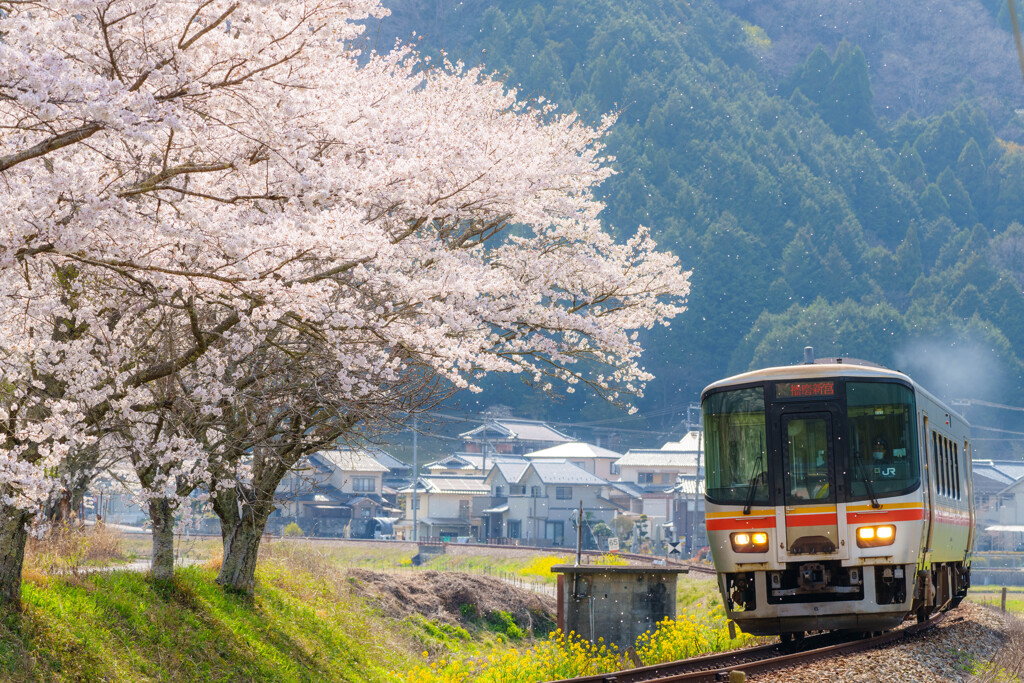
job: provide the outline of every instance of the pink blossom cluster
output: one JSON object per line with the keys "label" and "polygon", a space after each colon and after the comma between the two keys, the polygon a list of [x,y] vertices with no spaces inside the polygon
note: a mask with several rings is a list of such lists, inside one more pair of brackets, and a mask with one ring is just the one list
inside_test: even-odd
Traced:
{"label": "pink blossom cluster", "polygon": [[[351,47],[364,19],[387,12],[374,0],[0,0],[0,351],[0,504],[34,510],[60,485],[61,466],[70,455],[90,449],[117,454],[143,473],[150,462],[160,473],[152,489],[171,496],[185,478],[217,485],[209,457],[212,437],[194,425],[229,408],[243,374],[268,391],[268,400],[289,406],[287,386],[253,360],[302,348],[302,361],[289,364],[331,405],[386,405],[389,394],[413,373],[473,391],[487,372],[521,373],[544,387],[589,383],[614,401],[639,391],[649,376],[640,365],[636,330],[666,322],[681,311],[689,279],[672,254],[658,251],[646,228],[620,244],[601,226],[594,188],[611,173],[600,142],[612,119],[594,128],[541,102],[524,103],[496,77],[458,64],[432,64],[407,46],[365,55]],[[171,401],[186,401],[191,419],[170,424],[160,410]]]}

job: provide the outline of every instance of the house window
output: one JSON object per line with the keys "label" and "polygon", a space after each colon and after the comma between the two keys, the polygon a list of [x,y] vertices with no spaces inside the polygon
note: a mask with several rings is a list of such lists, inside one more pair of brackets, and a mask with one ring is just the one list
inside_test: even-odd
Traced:
{"label": "house window", "polygon": [[495,489],[494,496],[497,497],[502,497],[504,494],[504,490],[503,486],[496,486]]}
{"label": "house window", "polygon": [[653,484],[655,474],[652,472],[639,472],[638,475],[638,480],[637,480],[639,484]]}
{"label": "house window", "polygon": [[375,491],[375,479],[372,477],[353,477],[353,491],[360,492],[371,492]]}
{"label": "house window", "polygon": [[421,509],[421,499],[417,496],[415,497],[410,497],[410,509],[417,510]]}
{"label": "house window", "polygon": [[362,517],[365,518],[369,518],[371,515],[372,510],[368,507],[364,507],[362,511]]}
{"label": "house window", "polygon": [[470,514],[471,504],[469,500],[459,500],[459,518],[462,520],[467,520],[470,518]]}
{"label": "house window", "polygon": [[531,497],[536,498],[541,497],[541,486],[531,486]]}
{"label": "house window", "polygon": [[526,489],[525,485],[510,485],[510,496],[526,496]]}
{"label": "house window", "polygon": [[556,487],[556,499],[561,500],[570,500],[572,497],[572,487]]}
{"label": "house window", "polygon": [[545,526],[545,539],[550,540],[553,545],[559,546],[563,544],[564,540],[564,523],[560,521],[556,522],[546,521]]}
{"label": "house window", "polygon": [[612,463],[610,466],[610,474],[613,475],[620,475],[620,467],[618,464]]}
{"label": "house window", "polygon": [[520,538],[521,532],[521,520],[508,520],[507,525],[507,531],[508,529],[507,537],[516,539]]}

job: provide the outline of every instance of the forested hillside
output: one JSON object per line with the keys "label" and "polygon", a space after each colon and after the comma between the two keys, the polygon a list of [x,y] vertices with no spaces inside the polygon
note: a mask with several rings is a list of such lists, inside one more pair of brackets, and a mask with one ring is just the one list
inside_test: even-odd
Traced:
{"label": "forested hillside", "polygon": [[[382,33],[403,36],[406,24],[434,27],[421,41],[426,50],[441,42],[449,54],[506,74],[508,83],[595,120],[604,112],[618,112],[607,143],[618,174],[604,184],[607,223],[629,234],[643,223],[694,272],[689,309],[669,330],[652,333],[646,365],[658,376],[639,407],[653,415],[694,400],[703,385],[727,374],[766,364],[798,362],[804,345],[814,345],[820,354],[863,358],[906,370],[948,399],[971,398],[1021,405],[1024,381],[1024,147],[1014,131],[1020,131],[1021,76],[995,4],[965,26],[962,36],[975,42],[958,50],[984,56],[942,65],[942,78],[928,84],[950,96],[940,103],[932,97],[920,117],[907,107],[922,85],[879,77],[865,54],[897,54],[895,19],[882,21],[884,35],[862,30],[876,3],[845,3],[850,35],[837,28],[828,47],[809,43],[803,31],[811,20],[780,28],[783,18],[798,13],[795,3],[613,0],[478,2],[405,7],[382,25]],[[899,117],[875,95],[877,79],[902,103]],[[916,5],[909,20],[951,4],[937,0]],[[997,414],[977,417],[982,424],[1014,425]],[[537,403],[524,400],[519,409],[539,411]],[[663,429],[677,414],[651,422]],[[857,42],[867,33],[875,37],[866,47]]]}

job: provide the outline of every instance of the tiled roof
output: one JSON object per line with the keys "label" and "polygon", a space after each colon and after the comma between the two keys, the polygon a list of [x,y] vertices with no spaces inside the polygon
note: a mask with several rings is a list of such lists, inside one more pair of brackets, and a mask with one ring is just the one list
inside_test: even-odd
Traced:
{"label": "tiled roof", "polygon": [[498,462],[494,467],[509,484],[518,483],[524,473],[529,466],[529,462],[525,461],[518,462]]}
{"label": "tiled roof", "polygon": [[[540,480],[546,484],[559,484],[592,485],[597,486],[608,485],[607,481],[588,472],[574,464],[564,461],[537,460],[530,463],[529,468],[536,472]],[[527,476],[525,472],[520,482]]]}
{"label": "tiled roof", "polygon": [[610,486],[633,498],[637,499],[642,498],[644,490],[639,486],[631,482],[621,481],[614,481],[609,482]]}
{"label": "tiled roof", "polygon": [[619,459],[622,454],[605,448],[582,442],[568,442],[526,454],[527,458],[531,460],[548,458],[555,459],[575,460],[582,459]]}
{"label": "tiled roof", "polygon": [[670,491],[674,493],[680,493],[685,496],[694,496],[699,485],[699,495],[705,495],[705,482],[702,478],[698,483],[692,478],[682,478]]}
{"label": "tiled roof", "polygon": [[404,462],[384,451],[380,450],[371,451],[371,454],[378,462],[392,471],[406,469],[411,469],[412,465]]}
{"label": "tiled roof", "polygon": [[474,429],[460,434],[460,438],[469,439],[483,434],[487,431],[496,431],[509,439],[515,439],[523,441],[530,441],[559,443],[572,441],[571,437],[540,421],[508,419],[498,419],[489,421]]}
{"label": "tiled roof", "polygon": [[663,450],[675,451],[694,452],[704,449],[703,434],[701,431],[689,431],[679,442],[668,442],[662,446]]}
{"label": "tiled roof", "polygon": [[314,455],[328,461],[342,471],[363,472],[389,472],[388,468],[379,462],[367,451],[350,449],[330,450],[318,451]]}
{"label": "tiled roof", "polygon": [[620,468],[624,466],[641,467],[696,468],[698,455],[696,451],[689,452],[660,449],[631,449],[615,463]]}
{"label": "tiled roof", "polygon": [[[428,464],[424,467],[429,470],[446,469],[482,470],[484,466],[484,455],[478,454],[458,453]],[[499,463],[506,462],[520,463],[527,464],[522,456],[503,454],[488,454],[486,458],[488,469]]]}
{"label": "tiled roof", "polygon": [[[490,488],[481,477],[453,477],[433,476],[431,477],[421,477],[419,481],[418,490],[425,493],[439,493],[473,495],[488,495]],[[399,491],[403,493],[412,493],[411,485]]]}

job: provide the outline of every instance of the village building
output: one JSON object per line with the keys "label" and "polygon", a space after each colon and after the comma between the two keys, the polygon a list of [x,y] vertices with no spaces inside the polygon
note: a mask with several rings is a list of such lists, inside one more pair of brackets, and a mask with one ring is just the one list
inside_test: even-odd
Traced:
{"label": "village building", "polygon": [[524,468],[517,464],[497,464],[488,475],[487,482],[492,504],[484,513],[489,517],[488,527],[492,534],[500,533],[502,538],[516,541],[524,545],[551,546],[574,546],[576,541],[573,525],[581,503],[587,523],[593,525],[599,522],[611,523],[613,517],[622,509],[609,498],[609,482],[588,472],[575,464],[562,460],[533,460]]}
{"label": "village building", "polygon": [[525,458],[531,461],[546,460],[563,460],[574,464],[588,472],[607,481],[620,480],[620,475],[615,462],[622,458],[622,454],[602,447],[582,442],[575,441],[561,444],[525,454]]}
{"label": "village building", "polygon": [[290,523],[296,523],[305,535],[368,538],[392,535],[391,525],[400,512],[383,498],[383,479],[388,469],[375,458],[372,452],[357,449],[320,450],[307,456],[300,465],[283,479],[277,491],[278,507],[268,521],[268,533],[279,533]]}
{"label": "village building", "polygon": [[977,518],[977,528],[975,542],[975,551],[1000,550],[1024,550],[1024,462],[1005,460],[973,460],[972,465],[972,477]]}
{"label": "village building", "polygon": [[[642,500],[639,512],[647,517],[649,524],[649,536],[652,541],[676,540],[684,536],[678,528],[677,515],[679,508],[680,491],[677,487],[682,481],[689,481],[691,490],[699,475],[698,470],[703,464],[703,434],[699,431],[690,431],[680,441],[667,443],[659,449],[631,449],[616,462],[620,475],[620,481],[635,485],[642,493]],[[703,504],[701,500],[698,515],[702,514]]]}
{"label": "village building", "polygon": [[416,483],[416,490],[409,486],[398,491],[399,503],[403,510],[402,516],[395,524],[395,529],[407,539],[453,541],[464,539],[481,539],[481,516],[479,511],[488,500],[489,488],[483,477],[455,476],[421,476]]}
{"label": "village building", "polygon": [[521,455],[560,444],[574,441],[571,437],[540,421],[508,418],[494,418],[488,420],[479,426],[459,435],[464,441],[464,449],[465,453],[512,454]]}
{"label": "village building", "polygon": [[426,464],[421,468],[431,476],[484,476],[496,463],[509,461],[516,462],[526,462],[522,456],[514,455],[500,455],[492,453],[487,455],[480,453],[456,453]]}

